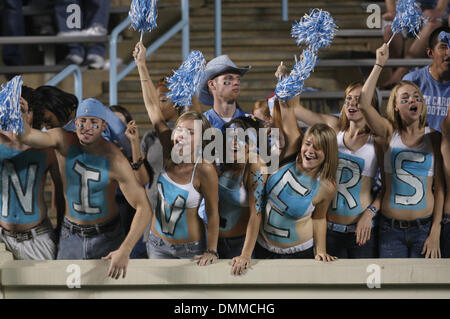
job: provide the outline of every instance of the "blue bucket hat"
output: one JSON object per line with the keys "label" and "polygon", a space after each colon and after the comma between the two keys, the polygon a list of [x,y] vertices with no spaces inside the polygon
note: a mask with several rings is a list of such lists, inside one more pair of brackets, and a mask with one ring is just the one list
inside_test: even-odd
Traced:
{"label": "blue bucket hat", "polygon": [[78,106],[75,118],[84,117],[95,117],[104,120],[104,121],[108,122],[108,111],[111,111],[105,106],[104,106],[101,102],[94,98],[89,98],[84,100],[78,105]]}
{"label": "blue bucket hat", "polygon": [[[131,146],[127,137],[125,136],[126,126],[108,107],[104,106],[101,102],[94,98],[89,98],[82,101],[78,106],[75,118],[84,117],[95,117],[103,120],[107,123],[106,130],[101,135],[108,141],[117,143],[129,154],[131,154]],[[68,131],[76,131],[74,120],[72,120],[64,126],[64,129]]]}
{"label": "blue bucket hat", "polygon": [[197,92],[197,95],[201,103],[208,106],[212,106],[214,102],[213,97],[209,92],[208,87],[208,81],[225,72],[229,71],[240,74],[242,76],[246,74],[251,67],[252,66],[248,66],[241,68],[237,67],[227,55],[221,55],[211,60],[206,66],[203,77],[200,81]]}

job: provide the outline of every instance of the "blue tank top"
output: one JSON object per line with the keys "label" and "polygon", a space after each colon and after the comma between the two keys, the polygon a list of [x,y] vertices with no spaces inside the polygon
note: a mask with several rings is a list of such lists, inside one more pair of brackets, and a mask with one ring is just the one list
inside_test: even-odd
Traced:
{"label": "blue tank top", "polygon": [[220,230],[230,230],[236,225],[241,215],[243,208],[249,206],[248,199],[248,195],[242,180],[243,180],[244,170],[237,180],[234,179],[228,174],[226,172],[219,177],[219,200]]}
{"label": "blue tank top", "polygon": [[269,177],[266,183],[266,196],[267,200],[264,219],[262,226],[262,231],[266,237],[275,242],[288,245],[301,240],[295,228],[297,220],[303,218],[312,214],[315,208],[312,202],[319,189],[319,181],[313,179],[302,173],[297,171],[295,161],[285,165]]}
{"label": "blue tank top", "polygon": [[77,146],[72,144],[66,157],[66,165],[65,169],[66,177],[66,197],[69,209],[69,216],[76,219],[86,221],[90,221],[98,219],[108,215],[107,196],[106,190],[109,179],[110,162],[108,158],[90,155],[84,152]]}
{"label": "blue tank top", "polygon": [[0,159],[1,193],[0,203],[1,209],[0,219],[8,223],[19,224],[26,224],[38,222],[41,214],[38,204],[39,188],[40,181],[46,169],[46,153],[41,151],[32,150],[20,151],[0,144]]}

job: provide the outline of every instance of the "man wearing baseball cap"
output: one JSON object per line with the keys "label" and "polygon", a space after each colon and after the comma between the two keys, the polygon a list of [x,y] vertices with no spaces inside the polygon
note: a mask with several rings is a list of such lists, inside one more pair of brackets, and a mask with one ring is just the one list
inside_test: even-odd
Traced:
{"label": "man wearing baseball cap", "polygon": [[249,66],[241,68],[237,67],[227,55],[221,55],[211,60],[206,66],[204,75],[200,82],[197,94],[201,103],[208,106],[212,106],[212,108],[204,113],[205,116],[209,121],[212,126],[221,130],[224,124],[237,117],[247,114],[238,107],[237,100],[240,96],[240,78],[245,75],[251,67]]}
{"label": "man wearing baseball cap", "polygon": [[[42,148],[51,147],[55,149],[63,182],[66,210],[60,238],[57,259],[112,259],[108,275],[114,278],[118,279],[122,273],[124,278],[131,251],[151,220],[151,208],[144,189],[137,181],[129,163],[117,146],[103,138],[102,133],[106,130],[110,112],[101,102],[92,98],[81,101],[78,107],[75,119],[75,132],[68,131],[62,128],[56,128],[43,132],[32,128],[24,122],[24,133],[17,136],[21,142],[35,148]],[[126,237],[122,230],[115,200],[115,195],[119,185],[127,201],[137,210],[130,229]]]}

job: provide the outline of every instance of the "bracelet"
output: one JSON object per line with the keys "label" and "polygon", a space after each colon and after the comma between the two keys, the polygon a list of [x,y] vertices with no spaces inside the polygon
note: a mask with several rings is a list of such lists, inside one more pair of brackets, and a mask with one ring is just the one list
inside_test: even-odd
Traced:
{"label": "bracelet", "polygon": [[374,206],[370,205],[365,209],[369,209],[374,215],[374,217],[377,216],[378,212],[378,211]]}
{"label": "bracelet", "polygon": [[133,170],[138,170],[143,163],[143,161],[144,161],[142,157],[137,160],[139,161],[132,163],[131,161],[130,164]]}
{"label": "bracelet", "polygon": [[383,66],[379,64],[376,63],[375,65],[381,67],[379,68],[383,68]]}
{"label": "bracelet", "polygon": [[218,252],[214,250],[206,249],[204,253],[208,253],[213,255],[218,258],[219,258]]}

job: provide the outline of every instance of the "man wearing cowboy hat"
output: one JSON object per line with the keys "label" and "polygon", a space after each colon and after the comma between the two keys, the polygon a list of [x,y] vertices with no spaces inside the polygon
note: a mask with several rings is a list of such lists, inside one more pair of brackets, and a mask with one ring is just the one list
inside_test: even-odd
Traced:
{"label": "man wearing cowboy hat", "polygon": [[201,103],[208,106],[212,106],[212,108],[204,113],[205,116],[212,126],[221,130],[224,124],[237,117],[247,114],[238,107],[237,100],[240,95],[240,80],[242,76],[246,74],[251,67],[249,66],[242,68],[236,66],[227,55],[221,55],[211,60],[206,66],[204,75],[200,82],[199,89],[197,93],[199,99]]}
{"label": "man wearing cowboy hat", "polygon": [[[109,110],[98,100],[90,98],[79,103],[74,123],[75,127],[75,132],[68,131],[62,128],[56,128],[43,132],[31,128],[24,120],[24,132],[18,135],[18,140],[34,148],[43,148],[50,147],[55,149],[63,184],[63,188],[66,205],[66,215],[64,219],[59,244],[57,259],[107,259],[111,259],[111,264],[109,270],[109,276],[118,279],[122,273],[124,277],[131,251],[151,220],[151,208],[144,189],[137,181],[127,160],[117,146],[105,139],[102,134],[107,128],[108,122],[112,122]],[[119,185],[127,200],[136,210],[131,228],[126,238],[122,230],[115,200],[115,195]]]}

